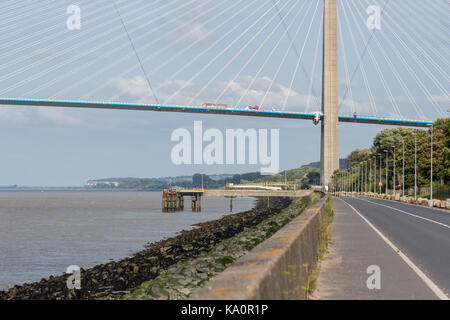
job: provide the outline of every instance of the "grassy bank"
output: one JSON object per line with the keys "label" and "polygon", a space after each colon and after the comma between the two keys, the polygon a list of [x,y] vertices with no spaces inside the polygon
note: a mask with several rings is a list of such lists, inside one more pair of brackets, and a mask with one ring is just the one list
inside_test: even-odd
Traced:
{"label": "grassy bank", "polygon": [[322,260],[323,262],[324,257],[328,250],[328,245],[330,241],[331,233],[331,227],[333,220],[334,216],[333,207],[333,201],[331,197],[329,197],[325,205],[325,215],[321,224],[318,231],[319,233],[319,246],[317,254],[318,254],[318,259],[317,263],[314,267],[308,280],[306,291],[308,295],[313,293],[316,287],[316,283],[318,276],[320,272],[320,265]]}

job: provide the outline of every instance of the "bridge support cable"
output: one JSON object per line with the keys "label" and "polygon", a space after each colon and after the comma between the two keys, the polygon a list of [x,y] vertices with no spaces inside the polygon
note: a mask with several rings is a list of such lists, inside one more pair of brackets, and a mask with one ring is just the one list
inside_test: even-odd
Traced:
{"label": "bridge support cable", "polygon": [[[246,0],[242,0],[227,8],[216,10],[218,7],[223,5],[223,3],[219,2],[214,6],[204,11],[200,17],[210,17],[203,22],[206,23],[215,19],[216,19],[226,12],[233,9],[235,6],[240,4]],[[160,70],[166,66],[178,57],[185,53],[201,41],[203,39],[199,38],[188,45],[181,50],[179,50],[173,55],[164,60],[161,64],[152,69],[152,74],[156,74]],[[190,35],[198,29],[193,28],[168,44],[160,48],[151,54],[143,58],[144,63],[159,55],[168,49],[174,46],[183,39],[187,39]],[[170,34],[172,34],[190,24],[195,22],[199,19],[199,15],[193,18],[185,21],[177,27],[172,29],[168,32],[158,37],[153,39],[142,47],[143,50],[148,48],[149,46]],[[88,92],[83,97],[87,98],[92,96],[95,93],[109,86],[113,80],[112,79]],[[233,18],[254,3],[248,1],[247,5],[243,6],[233,14]],[[136,70],[136,67],[122,72],[118,77],[122,77],[130,74]],[[229,18],[217,25],[210,33],[214,32],[232,19]],[[120,94],[110,97],[110,101],[114,101],[119,98]],[[179,18],[189,14],[194,10],[191,9],[183,13]],[[215,15],[210,15],[210,12],[214,12],[216,11],[220,12]],[[202,7],[203,3],[194,9],[196,10]],[[126,56],[118,60],[120,61],[125,60]]]}
{"label": "bridge support cable", "polygon": [[[403,6],[395,2],[395,6],[401,11],[406,13],[408,15],[404,18],[407,19],[407,23],[413,24],[418,22],[422,28],[414,28],[415,36],[418,32],[427,36],[422,39],[428,42],[429,48],[435,50],[439,52],[437,49],[443,50],[447,50],[446,42],[448,41],[447,37],[441,35],[448,33],[440,27],[433,22],[436,22],[434,17],[431,19],[425,15],[421,14],[421,8],[418,3],[413,4],[415,5]],[[431,43],[430,40],[436,40],[436,42]],[[445,12],[446,9],[442,8],[442,12]]]}
{"label": "bridge support cable", "polygon": [[[448,52],[448,46],[442,44],[448,44],[448,39],[444,37],[440,37],[437,32],[442,32],[442,30],[437,30],[434,28],[435,26],[421,15],[416,12],[417,8],[410,6],[400,7],[399,5],[399,10],[406,13],[405,22],[412,25],[414,22],[418,22],[423,28],[414,28],[414,30],[409,29],[414,32],[417,39],[419,36],[423,44],[427,46],[427,49],[433,53],[436,56],[440,58],[439,62],[448,64],[448,59],[444,58],[441,52]],[[446,72],[440,68],[441,72]],[[432,43],[431,40],[435,40]],[[448,74],[445,76],[448,77]]]}
{"label": "bridge support cable", "polygon": [[[430,64],[434,66],[436,70],[440,73],[440,67],[434,61],[412,37],[408,33],[401,25],[396,22],[396,19],[403,19],[398,15],[396,13],[396,17],[392,16],[388,14],[388,17],[391,18],[391,22],[396,26],[400,33],[404,35],[407,40],[409,40],[416,50],[420,52]],[[421,60],[422,60],[408,45],[405,41],[400,41],[403,47],[419,66],[422,70],[429,78],[434,84],[443,94],[448,95],[448,93],[446,90],[439,82],[430,70],[424,64]]]}
{"label": "bridge support cable", "polygon": [[[361,63],[364,57],[363,54],[367,51],[364,49],[362,53],[358,52],[356,41],[354,36],[352,27],[350,25],[348,17],[345,9],[341,4],[342,12],[344,13],[344,17],[346,22],[347,29],[349,32],[355,53],[358,59],[358,61],[354,71],[350,79],[350,83],[352,83],[356,74],[357,70],[361,69],[361,73],[363,78],[364,85],[368,94],[369,99],[372,110],[373,113],[378,116],[379,114],[378,110],[373,94],[369,85],[368,78],[363,64]],[[348,89],[344,94],[342,98],[341,102],[338,106],[338,110],[341,106],[342,102],[346,99],[348,93]],[[368,41],[365,46],[365,49],[369,43]],[[345,0],[340,3],[347,1]]]}
{"label": "bridge support cable", "polygon": [[[0,14],[0,18],[2,18],[10,16],[11,12],[12,11],[17,10],[21,10],[21,12],[23,8],[27,8],[30,6],[28,5],[27,4],[28,0],[17,0],[13,1],[11,0],[9,1],[3,1],[0,8],[1,12]],[[35,2],[35,5],[39,5],[38,3],[36,4]]]}
{"label": "bridge support cable", "polygon": [[[14,5],[8,7],[8,10],[0,9],[0,28],[2,31],[2,37],[0,37],[0,42],[4,42],[5,39],[12,38],[18,38],[17,35],[24,34],[42,34],[42,29],[36,27],[35,21],[41,22],[36,25],[47,23],[50,21],[60,21],[61,18],[67,16],[65,10],[61,10],[61,4],[55,1],[44,7],[41,1],[35,1],[33,5],[29,5],[29,1],[25,0],[13,1]],[[37,7],[43,13],[38,15],[33,14]],[[21,38],[20,41],[24,41]]]}
{"label": "bridge support cable", "polygon": [[[28,65],[24,68],[17,70],[7,76],[10,77],[21,71],[22,72],[28,70],[37,65],[38,66],[53,61],[55,58],[60,57],[65,54],[69,54],[75,50],[80,48],[92,42],[95,43],[101,42],[83,54],[85,55],[94,53],[97,50],[108,45],[121,38],[121,34],[112,38],[108,38],[108,41],[101,41],[103,36],[107,36],[115,30],[120,29],[121,26],[112,28],[97,35],[93,38],[86,37],[83,41],[75,42],[77,45],[62,50],[53,55],[49,55],[49,57],[42,59]],[[17,82],[11,86],[1,91],[0,92],[0,96],[13,89],[18,88],[31,81],[39,79],[49,74],[49,73],[69,64],[79,59],[79,58],[76,54],[75,56],[62,62],[53,65],[49,68],[44,68],[44,70],[33,75],[33,76]],[[67,73],[63,73],[49,82],[47,82],[40,86],[28,92],[30,95],[59,81],[63,77],[68,75]],[[107,26],[109,22],[98,24],[93,30],[97,29],[101,26]],[[75,38],[83,36],[82,33],[77,33],[77,35],[71,38],[72,42]],[[56,47],[68,40],[66,38],[55,45]],[[137,20],[142,17],[142,15],[135,19]],[[142,9],[142,6],[139,11],[139,13]],[[126,44],[122,46],[128,45]]]}
{"label": "bridge support cable", "polygon": [[[241,54],[257,37],[270,23],[274,18],[273,16],[264,27],[260,29],[260,32],[255,33],[251,39],[247,41],[245,45],[241,47],[239,51],[230,59],[227,62],[218,72],[216,72],[214,76],[210,78],[206,84],[202,86],[202,88],[192,97],[188,103],[190,105],[196,100],[197,100],[204,90],[210,86],[224,70],[226,70],[231,63],[235,61]],[[269,39],[271,39],[276,30],[277,30],[281,24],[280,22],[275,28],[272,28],[272,30],[259,45],[254,51],[253,49],[253,54],[248,58],[246,64],[245,62],[238,73],[239,75],[245,67],[249,64]],[[295,2],[289,10],[289,14],[295,7]],[[228,82],[227,88],[231,82]],[[235,103],[234,106],[239,105]],[[233,81],[237,78],[235,77]]]}
{"label": "bridge support cable", "polygon": [[[449,8],[448,5],[449,5],[447,0],[443,0],[439,1],[427,1],[424,6],[424,1],[418,1],[413,4],[418,7],[418,12],[428,12],[429,15],[433,16],[432,21],[439,23],[437,24],[442,24],[442,27],[437,27],[442,29],[439,31],[447,35],[448,31],[448,15],[444,16],[445,18],[442,20],[443,16],[440,16],[436,13],[448,12]],[[434,11],[431,9],[434,8]],[[441,3],[441,5],[438,4]]]}
{"label": "bridge support cable", "polygon": [[[243,25],[248,21],[250,22],[251,17],[255,16],[255,20],[258,16],[257,13],[262,9],[264,9],[264,6],[259,6],[258,8],[252,11],[252,14],[240,20],[240,22],[234,25],[234,27],[223,34],[206,48],[203,52],[192,59],[186,64],[174,73],[168,77],[168,82],[174,79],[185,70],[211,50],[223,41],[230,35],[235,31],[242,25]],[[248,30],[261,20],[260,16],[259,19],[253,23],[250,27],[240,34],[240,37],[230,44],[224,49],[222,50],[221,54],[225,52],[238,40],[245,34],[249,31]],[[174,97],[190,83],[187,83],[184,87],[179,89],[179,91],[174,94],[170,98]],[[271,10],[269,9],[263,12],[263,17]],[[204,66],[203,70],[211,64],[213,64],[211,60],[208,66]],[[220,55],[217,55],[212,59],[216,60]],[[235,16],[235,14],[228,19],[230,20]],[[256,3],[254,2],[248,2],[251,3]]]}
{"label": "bridge support cable", "polygon": [[[304,50],[306,46],[307,41],[308,41],[311,29],[314,19],[312,19],[310,24],[301,49],[299,58],[297,62],[293,76],[291,79],[290,85],[285,98],[282,108],[283,111],[284,109],[285,111],[287,102],[290,96],[291,90],[292,92],[293,83],[296,77],[301,60],[303,56]],[[316,7],[313,16],[313,18],[315,17],[319,3],[319,1],[316,1]]]}
{"label": "bridge support cable", "polygon": [[[241,74],[250,63],[263,46],[261,43],[257,50],[253,54],[242,66],[233,78],[233,79],[229,81],[225,87],[220,93],[218,97],[216,98],[215,103],[219,103],[225,93],[229,90],[231,85],[239,78]],[[284,38],[286,34],[286,31],[278,40],[277,44],[274,46],[262,65],[252,80],[252,84],[264,67],[268,60],[269,60]],[[292,20],[289,26],[290,28],[294,22],[301,10],[303,10],[305,4],[304,2],[302,6]],[[295,3],[294,5],[289,12],[295,7]],[[278,29],[280,24],[278,24],[276,29]],[[235,103],[234,105],[236,106],[239,104]],[[268,40],[268,37],[265,38]],[[275,29],[272,30],[275,31]]]}
{"label": "bridge support cable", "polygon": [[132,48],[134,52],[139,63],[141,69],[144,75],[147,82],[149,88],[153,96],[156,103],[159,104],[159,101],[155,93],[151,84],[150,79],[143,65],[140,57],[138,53],[131,37],[123,20],[118,7],[117,6],[115,0],[112,0],[113,3],[118,16],[120,20]]}
{"label": "bridge support cable", "polygon": [[[296,45],[295,44],[294,40],[291,36],[284,22],[283,21],[283,26],[284,28],[287,32],[287,36],[290,42],[291,44],[292,42],[292,48],[294,51],[298,60],[301,60],[299,52]],[[301,63],[301,67],[306,80],[306,81],[310,80],[311,77],[309,75],[303,64],[304,63]],[[280,18],[280,20],[283,20],[282,16],[277,4],[276,5],[275,0],[273,0],[271,1],[275,4],[275,8],[277,11],[278,15]],[[314,88],[312,88],[312,93],[316,96],[318,96],[316,92],[315,93]]]}
{"label": "bridge support cable", "polygon": [[[254,83],[257,79],[260,73],[263,69],[267,63],[270,58],[273,54],[280,43],[282,39],[287,34],[289,29],[292,24],[292,22],[289,26],[289,28],[285,27],[285,31],[283,35],[279,40],[275,47],[274,47],[270,53],[270,54],[266,59],[260,68],[257,73],[253,78],[249,85],[247,87],[243,95],[242,94],[238,101],[235,105],[239,106],[242,100],[248,93],[250,89],[253,85]],[[315,18],[317,10],[316,10],[313,15],[311,21],[312,23],[315,19]],[[298,12],[295,18],[293,19],[295,20],[298,14],[302,11],[303,7],[302,5],[302,7]],[[308,10],[308,12],[304,15],[308,15],[311,4]],[[280,12],[278,10],[278,16],[281,16]],[[303,63],[299,60],[301,65],[303,66]],[[284,22],[282,19],[280,22]],[[306,80],[309,81],[309,78]]]}
{"label": "bridge support cable", "polygon": [[[152,29],[150,33],[138,35],[135,39],[135,41],[155,33],[159,30],[169,25],[170,21],[165,18],[170,16],[170,15],[179,11],[184,15],[187,12],[198,9],[201,5],[182,12],[183,7],[190,5],[197,0],[191,0],[180,7],[176,7],[166,11],[162,14],[153,19],[148,19],[142,24],[130,30],[132,31],[144,28],[155,22],[162,21],[162,23],[156,28]],[[122,55],[119,59],[116,59],[114,65],[109,64],[97,70],[96,74],[92,72],[89,76],[81,78],[51,97],[52,98],[63,93],[68,92],[77,86],[94,78],[100,73],[111,70],[115,65],[129,60],[133,54],[133,52]],[[109,57],[119,52],[128,46],[126,43],[122,43],[106,53],[103,57]],[[144,13],[137,18],[134,18],[128,21],[129,24],[146,17],[149,13],[153,13],[154,11]],[[80,69],[86,69],[91,66],[95,66],[95,61],[90,62],[80,66]],[[141,49],[147,48],[157,41],[156,39],[162,38],[163,36],[154,39],[148,43]],[[106,44],[114,43],[114,42],[123,36],[119,34],[114,39],[108,40]],[[90,92],[99,90],[107,86],[105,84],[94,87],[96,88],[90,91]],[[173,29],[166,34],[172,33],[181,28],[181,26]],[[81,98],[91,95],[85,94]],[[111,80],[105,82],[109,84]],[[144,58],[142,62],[146,62]]]}
{"label": "bridge support cable", "polygon": [[[265,18],[274,8],[273,6],[266,10],[264,14],[259,17],[237,37],[232,40],[222,51],[213,58],[197,72],[177,90],[169,97],[164,102],[167,103],[172,100],[194,80],[210,66],[220,57],[226,52],[250,30],[259,22]],[[181,72],[187,66],[184,66],[168,79],[173,79],[173,77]],[[284,3],[283,8],[292,1],[290,0]],[[264,28],[269,24],[272,19],[271,19],[262,27]],[[279,3],[282,0],[278,0]],[[259,34],[262,29],[260,29]],[[192,59],[190,63],[192,63]]]}
{"label": "bridge support cable", "polygon": [[[290,51],[294,44],[294,43],[295,42],[291,41],[288,48],[284,54],[284,55],[273,77],[270,82],[270,84],[265,93],[260,103],[260,107],[265,105],[265,101],[269,92],[270,92],[276,79],[277,79],[282,66],[283,66],[288,55]],[[296,39],[301,29],[301,28],[306,20],[306,14],[305,14],[302,19],[299,25],[293,38],[294,39]],[[308,13],[310,11],[309,10],[310,6],[308,9]]]}
{"label": "bridge support cable", "polygon": [[[376,34],[373,39],[379,50],[388,64],[392,73],[401,86],[409,101],[414,108],[416,112],[420,119],[427,119],[420,107],[417,103],[411,92],[397,70],[398,66],[393,63],[386,52],[383,45],[381,45],[379,40]],[[363,16],[360,11],[361,10],[356,9],[356,11],[359,15],[362,20]]]}
{"label": "bridge support cable", "polygon": [[323,32],[323,10],[321,10],[320,23],[318,29],[317,27],[318,31],[314,53],[313,62],[312,64],[310,81],[308,87],[308,94],[305,111],[307,113],[309,112],[311,101],[311,97],[313,96],[318,108],[316,111],[319,111],[321,108],[321,96],[319,96],[314,93],[313,86],[315,72],[317,63],[317,59],[319,56],[319,45],[321,41],[320,40],[322,39],[321,35]]}
{"label": "bridge support cable", "polygon": [[[357,72],[361,65],[361,69],[363,76],[364,82],[367,88],[367,77],[364,68],[361,64],[364,58],[368,45],[369,45],[374,34],[375,28],[371,33],[371,34],[362,51],[360,55],[357,53],[358,61],[350,79],[351,83],[352,83]],[[378,111],[375,103],[374,102],[373,94],[370,92],[368,92],[369,98],[371,101],[372,107],[378,116]],[[352,30],[349,25],[347,16],[345,10],[343,10],[352,39],[355,49],[357,52],[356,46],[354,39]],[[388,4],[389,4],[390,0],[386,0],[385,4],[381,10],[380,15],[382,17]],[[342,98],[341,104],[346,99],[348,92],[348,87]],[[341,4],[345,2],[346,0],[341,0]],[[339,106],[340,108],[340,103]]]}
{"label": "bridge support cable", "polygon": [[[377,60],[374,56],[371,48],[368,44],[367,51],[372,63],[375,67],[377,73],[386,92],[390,99],[393,108],[395,113],[398,118],[404,118],[394,96],[382,72],[379,64]],[[347,1],[346,3],[348,9],[360,35],[361,39],[365,38],[364,37],[359,23],[358,23],[351,6]],[[376,37],[372,37],[373,40]],[[385,61],[387,59],[384,57]]]}
{"label": "bridge support cable", "polygon": [[[399,51],[389,38],[384,33],[380,33],[383,37],[390,45],[390,46],[407,69],[412,77],[413,77],[416,83],[427,97],[429,101],[435,108],[438,114],[443,115],[442,109],[433,99],[433,97],[427,88],[418,76],[415,70],[408,64],[403,55]],[[397,43],[400,43],[403,48],[407,51],[407,46],[394,30],[393,30],[389,22],[384,24],[389,29],[397,41]]]}
{"label": "bridge support cable", "polygon": [[[413,38],[409,35],[407,27],[401,27],[409,24],[400,14],[395,13],[395,17],[391,16],[392,20],[402,21],[404,23],[400,24],[395,23],[399,29],[405,36],[415,47],[429,63],[430,65],[434,67],[434,70],[440,74],[444,78],[448,81],[448,75],[445,75],[442,66],[435,62],[433,58],[424,50],[422,45],[421,45]],[[414,55],[423,67],[423,68],[427,68],[429,76],[435,84],[441,91],[448,95],[445,89],[441,84],[435,77],[431,71],[425,66],[416,54]],[[419,33],[414,30],[415,38],[422,38]]]}
{"label": "bridge support cable", "polygon": [[[48,43],[52,50],[56,50],[59,46],[72,43],[76,43],[76,46],[72,46],[55,54],[50,56],[45,59],[38,60],[30,64],[26,64],[25,67],[16,69],[13,74],[8,74],[0,78],[2,80],[30,69],[35,66],[39,66],[52,61],[53,59],[61,57],[65,54],[70,53],[69,49],[73,51],[92,41],[93,39],[80,32],[75,33],[70,37],[64,37],[65,29],[58,24],[51,27],[46,31],[51,31],[55,29],[60,31],[44,37],[39,37],[36,41],[26,41],[33,37],[29,34],[24,37],[19,37],[14,41],[6,43],[13,48],[8,50],[8,47],[2,47],[3,54],[0,54],[0,58],[11,57],[7,66],[0,67],[0,71],[12,65],[17,65],[24,62],[34,57],[35,53],[34,47],[38,47]],[[111,23],[111,19],[108,17],[116,15],[111,10],[107,10],[103,7],[100,7],[91,11],[83,18],[87,20],[91,17],[95,17],[96,21],[104,21],[101,23],[95,24],[95,28],[89,29],[91,33],[104,27],[108,27]],[[94,40],[101,40],[101,37],[110,35],[114,30],[114,28],[108,28],[108,31],[101,33]],[[20,41],[24,41],[26,43],[20,47],[15,44]],[[136,8],[135,11],[138,12],[140,8]],[[25,54],[21,54],[24,52],[28,52]],[[82,41],[77,40],[82,39]]]}
{"label": "bridge support cable", "polygon": [[[254,61],[255,56],[257,55],[267,42],[268,40],[272,38],[274,34],[282,25],[282,21],[280,21],[265,38],[253,52],[251,56],[247,60],[235,76],[232,81],[230,81],[222,92],[217,100],[221,99],[220,98],[234,81],[239,77],[242,72],[250,63]],[[258,71],[252,79],[246,90],[244,92],[233,105],[235,106],[239,106],[243,98],[247,95],[249,87],[253,85],[262,69],[278,47],[284,37],[286,33],[285,31],[276,43]],[[295,2],[288,11],[286,16],[287,18],[295,8],[296,4]],[[305,3],[303,3],[302,7],[297,12],[297,13],[292,20],[291,25],[295,20],[298,15],[303,8]],[[251,43],[247,42],[246,46]],[[195,97],[199,97],[198,93]],[[239,54],[234,57],[239,57]],[[210,80],[207,85],[211,83]],[[201,91],[206,87],[205,85]]]}
{"label": "bridge support cable", "polygon": [[[347,88],[349,92],[349,97],[350,97],[352,113],[356,112],[355,102],[353,94],[352,85],[350,81],[350,76],[347,58],[345,44],[343,37],[342,27],[343,21],[341,21],[339,14],[337,17],[338,30],[340,42],[340,45],[337,46],[341,48],[343,61],[344,63],[344,68]],[[345,104],[345,100],[340,103]]]}

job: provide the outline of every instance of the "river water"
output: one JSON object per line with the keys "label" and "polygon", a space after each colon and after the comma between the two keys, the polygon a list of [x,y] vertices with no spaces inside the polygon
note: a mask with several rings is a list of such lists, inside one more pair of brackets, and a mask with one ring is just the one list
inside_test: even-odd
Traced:
{"label": "river water", "polygon": [[[224,198],[206,197],[202,198],[202,212],[190,212],[190,199],[185,198],[185,211],[173,213],[161,213],[161,192],[145,192],[61,191],[0,191],[0,289],[5,289],[13,285],[37,281],[44,277],[63,274],[69,265],[77,265],[85,269],[111,260],[118,260],[142,249],[146,243],[153,242],[176,235],[178,231],[192,229],[192,224],[217,219],[229,213],[229,199]],[[233,203],[233,213],[252,209],[255,200],[251,198],[234,198]]]}

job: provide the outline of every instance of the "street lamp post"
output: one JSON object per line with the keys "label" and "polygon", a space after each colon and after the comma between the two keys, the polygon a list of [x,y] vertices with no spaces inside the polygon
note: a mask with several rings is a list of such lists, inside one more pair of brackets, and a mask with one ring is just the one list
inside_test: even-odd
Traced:
{"label": "street lamp post", "polygon": [[381,173],[382,169],[382,154],[380,153],[377,154],[380,156],[379,172],[379,194],[381,195],[381,177],[382,171]]}
{"label": "street lamp post", "polygon": [[350,192],[351,191],[351,187],[350,182],[351,181],[350,178],[350,169],[348,169],[347,172],[347,192]]}
{"label": "street lamp post", "polygon": [[413,133],[415,146],[414,170],[414,198],[416,201],[417,195],[417,144],[416,133]]}
{"label": "street lamp post", "polygon": [[431,142],[431,149],[430,151],[431,163],[430,182],[430,200],[434,199],[433,198],[433,127],[430,128]]}
{"label": "street lamp post", "polygon": [[363,177],[364,172],[363,167],[361,162],[359,166],[360,170],[359,169],[360,173],[360,182],[359,191],[362,192],[363,192],[363,179],[364,175]]}
{"label": "street lamp post", "polygon": [[372,192],[372,188],[371,190],[372,184],[372,160],[370,157],[369,162],[369,192]]}
{"label": "street lamp post", "polygon": [[355,165],[352,169],[352,192],[355,192],[356,190],[356,183],[357,179],[356,174],[356,167]]}
{"label": "street lamp post", "polygon": [[369,181],[367,181],[369,177],[368,176],[368,168],[367,166],[368,164],[366,159],[365,164],[365,192],[369,191],[368,190],[368,186],[367,182]]}
{"label": "street lamp post", "polygon": [[377,155],[373,156],[374,162],[374,193],[376,193],[376,156]]}
{"label": "street lamp post", "polygon": [[393,158],[393,193],[395,198],[396,190],[396,184],[395,186],[396,180],[395,180],[396,178],[395,174],[396,166],[396,162],[395,164],[396,156],[396,148],[394,144],[393,149],[394,153]]}
{"label": "street lamp post", "polygon": [[404,181],[405,171],[404,173],[405,167],[405,153],[404,155],[405,147],[404,142],[405,142],[403,138],[402,142],[403,146],[402,166],[402,194],[403,198],[405,196],[405,192],[404,189],[405,191],[404,185],[405,185]]}
{"label": "street lamp post", "polygon": [[386,192],[385,192],[387,196],[388,192],[388,150],[384,150],[384,151],[386,154],[385,165],[386,163],[386,184],[385,188]]}

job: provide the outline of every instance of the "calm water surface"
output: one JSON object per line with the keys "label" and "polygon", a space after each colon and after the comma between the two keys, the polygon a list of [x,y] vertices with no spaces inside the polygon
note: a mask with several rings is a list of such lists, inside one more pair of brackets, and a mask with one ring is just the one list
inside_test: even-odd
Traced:
{"label": "calm water surface", "polygon": [[[122,258],[142,249],[147,242],[153,242],[176,235],[181,230],[191,229],[193,224],[219,218],[229,213],[229,198],[202,198],[202,212],[190,212],[190,199],[185,198],[185,211],[174,213],[161,213],[161,192],[102,192],[62,191],[0,191],[0,289],[4,289],[13,285],[36,281],[44,277],[63,274],[69,265],[78,265],[84,268],[88,268],[98,264]],[[253,208],[254,198],[234,198],[233,203],[233,213]]]}

